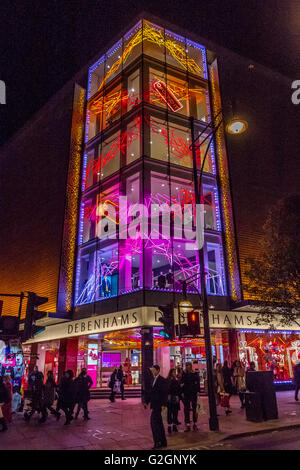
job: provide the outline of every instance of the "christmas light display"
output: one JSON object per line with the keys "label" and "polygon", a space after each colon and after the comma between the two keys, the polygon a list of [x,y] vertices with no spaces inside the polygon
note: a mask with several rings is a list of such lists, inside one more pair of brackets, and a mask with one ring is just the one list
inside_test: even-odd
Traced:
{"label": "christmas light display", "polygon": [[71,139],[70,154],[66,195],[66,206],[64,220],[64,226],[62,252],[61,259],[61,270],[59,284],[58,311],[63,312],[63,311],[70,312],[72,305],[73,281],[74,272],[76,241],[76,233],[78,213],[78,204],[80,183],[81,153],[84,129],[84,121],[83,121],[85,102],[85,90],[77,85],[75,87],[71,133]]}
{"label": "christmas light display", "polygon": [[165,47],[169,54],[186,70],[196,75],[203,76],[203,66],[201,67],[194,61],[196,60],[187,57],[186,51],[185,47],[180,45],[170,37],[164,35],[162,30],[158,29],[146,22],[142,25],[124,48],[123,52],[113,64],[109,68],[105,76],[102,80],[99,86],[98,91],[102,89],[104,85],[109,79],[113,75],[119,70],[122,65],[124,66],[134,48],[141,43],[145,41],[155,44],[160,48],[164,48]]}
{"label": "christmas light display", "polygon": [[[224,127],[222,124],[217,131],[215,136],[216,142],[221,192],[222,209],[224,222],[225,242],[230,284],[230,293],[233,300],[237,301],[241,299],[241,292],[239,272],[237,255],[235,243],[235,235],[231,197],[228,165],[224,137]],[[214,116],[219,116],[218,120],[221,119],[221,99],[220,95],[218,74],[216,62],[210,68]]]}
{"label": "christmas light display", "polygon": [[154,82],[152,87],[154,91],[167,105],[173,112],[180,110],[183,106],[172,91],[169,89],[163,81],[159,80],[159,81]]}

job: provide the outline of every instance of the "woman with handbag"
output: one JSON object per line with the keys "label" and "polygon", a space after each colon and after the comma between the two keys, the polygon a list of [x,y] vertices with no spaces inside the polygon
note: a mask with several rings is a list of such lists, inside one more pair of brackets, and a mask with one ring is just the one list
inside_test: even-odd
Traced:
{"label": "woman with handbag", "polygon": [[230,394],[226,392],[223,373],[222,366],[221,364],[217,364],[216,367],[216,372],[217,390],[217,394],[219,398],[219,403],[221,407],[225,408],[225,414],[227,415],[231,413],[229,399],[230,401]]}
{"label": "woman with handbag", "polygon": [[168,387],[167,412],[168,429],[168,433],[174,432],[178,432],[177,426],[178,422],[178,412],[180,408],[180,402],[181,390],[180,386],[179,381],[176,376],[176,368],[171,368],[167,377]]}
{"label": "woman with handbag", "polygon": [[242,366],[240,361],[236,361],[236,365],[233,372],[234,382],[235,386],[241,402],[241,408],[245,408],[245,397],[244,392],[246,391],[245,374],[245,368],[243,367]]}

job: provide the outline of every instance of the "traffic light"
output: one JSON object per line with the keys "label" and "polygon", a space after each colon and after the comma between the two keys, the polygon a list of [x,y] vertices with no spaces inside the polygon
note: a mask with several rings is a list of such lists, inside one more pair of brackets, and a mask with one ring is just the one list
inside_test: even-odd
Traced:
{"label": "traffic light", "polygon": [[23,341],[26,341],[31,338],[35,335],[45,330],[45,328],[41,326],[35,324],[36,321],[47,316],[47,312],[37,310],[38,306],[42,305],[48,301],[48,297],[39,297],[36,293],[32,292],[28,292],[28,300],[25,320],[23,337]]}
{"label": "traffic light", "polygon": [[160,306],[158,307],[161,312],[162,312],[162,316],[158,319],[164,326],[164,336],[171,341],[173,341],[175,337],[174,313],[174,311],[173,304],[169,304],[165,306]]}
{"label": "traffic light", "polygon": [[188,335],[190,335],[194,337],[200,335],[200,327],[199,312],[193,311],[191,311],[187,313],[188,333]]}
{"label": "traffic light", "polygon": [[0,338],[3,339],[8,339],[17,337],[19,333],[19,317],[15,316],[1,315],[0,318]]}

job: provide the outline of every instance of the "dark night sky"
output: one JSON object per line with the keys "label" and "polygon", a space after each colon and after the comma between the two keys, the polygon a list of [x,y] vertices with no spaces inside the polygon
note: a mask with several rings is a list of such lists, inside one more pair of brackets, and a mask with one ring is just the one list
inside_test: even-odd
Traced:
{"label": "dark night sky", "polygon": [[124,28],[136,15],[145,10],[168,21],[233,50],[273,69],[293,79],[300,79],[300,0],[160,0],[60,0],[2,0],[0,7],[1,28],[0,35],[1,50],[0,59],[0,79],[5,81],[7,89],[7,105],[0,105],[0,144],[4,141],[16,130],[79,70]]}

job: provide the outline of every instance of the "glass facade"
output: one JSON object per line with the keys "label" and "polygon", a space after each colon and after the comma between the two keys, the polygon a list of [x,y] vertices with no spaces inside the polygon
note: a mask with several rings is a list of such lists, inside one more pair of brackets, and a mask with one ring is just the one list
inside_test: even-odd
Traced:
{"label": "glass facade", "polygon": [[[202,133],[203,139],[210,131],[210,103],[205,48],[143,19],[90,68],[89,76],[84,159],[82,181],[82,194],[79,227],[75,298],[75,304],[80,305],[142,289],[176,291],[181,291],[181,280],[199,272],[198,252],[195,248],[195,204],[193,174],[193,157],[200,172],[205,154],[206,158],[203,168],[202,188],[205,226],[204,243],[205,267],[208,293],[212,295],[227,295],[222,238],[214,144],[204,144],[194,155],[190,147],[192,136]],[[128,228],[122,221],[127,214]],[[195,285],[200,290],[200,280],[195,280]],[[147,224],[141,220],[146,211]],[[189,289],[194,292],[192,284]]]}

